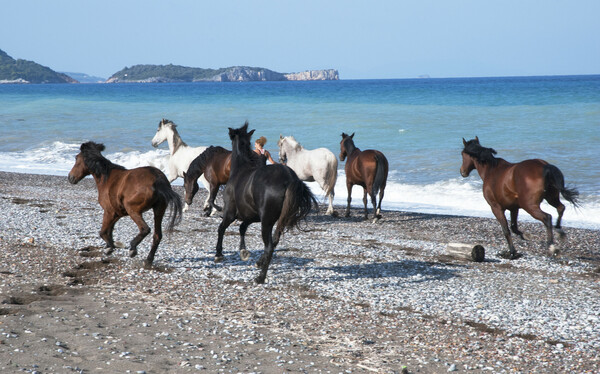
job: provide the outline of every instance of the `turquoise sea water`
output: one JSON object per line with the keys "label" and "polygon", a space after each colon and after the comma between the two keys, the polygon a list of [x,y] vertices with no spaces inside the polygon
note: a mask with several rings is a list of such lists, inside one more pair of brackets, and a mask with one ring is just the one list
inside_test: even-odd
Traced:
{"label": "turquoise sea water", "polygon": [[[307,149],[326,147],[338,155],[341,132],[355,133],[354,141],[360,149],[378,148],[389,158],[391,171],[383,208],[491,217],[489,208],[481,196],[481,182],[476,172],[464,180],[458,173],[461,161],[462,138],[470,139],[477,135],[484,146],[496,148],[498,156],[514,162],[529,158],[542,158],[561,168],[568,184],[575,186],[581,191],[583,206],[578,212],[568,207],[564,225],[600,228],[600,76],[542,77],[388,80],[351,80],[316,82],[185,83],[175,84],[0,85],[0,169],[7,171],[67,175],[80,142],[91,140],[105,143],[107,157],[128,167],[150,164],[164,167],[168,149],[165,142],[157,151],[150,143],[160,120],[164,117],[175,122],[184,141],[190,145],[220,145],[230,148],[227,127],[240,127],[247,119],[258,135],[268,137],[267,149],[276,157],[278,135],[293,135]],[[344,204],[346,199],[343,166],[340,162],[336,198],[337,203]],[[354,203],[362,204],[362,191],[356,186],[353,195]]]}

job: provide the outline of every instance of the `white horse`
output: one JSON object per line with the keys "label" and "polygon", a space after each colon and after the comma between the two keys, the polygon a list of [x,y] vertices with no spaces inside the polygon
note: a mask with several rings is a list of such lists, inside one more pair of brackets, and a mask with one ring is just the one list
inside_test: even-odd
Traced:
{"label": "white horse", "polygon": [[[179,177],[183,177],[183,173],[187,171],[192,161],[204,151],[207,147],[202,146],[198,147],[190,147],[183,141],[177,131],[175,123],[166,119],[162,119],[159,123],[157,132],[152,140],[152,146],[157,147],[166,140],[168,144],[170,152],[167,177],[170,183]],[[207,190],[209,190],[210,185],[203,175],[199,179]],[[204,205],[205,210],[209,206],[208,197]],[[183,210],[187,211],[189,207],[186,202]]]}
{"label": "white horse", "polygon": [[293,170],[301,180],[310,182],[316,181],[329,199],[329,206],[326,212],[327,215],[335,215],[333,206],[334,190],[337,178],[337,168],[338,162],[336,156],[329,150],[325,148],[320,148],[312,150],[306,150],[297,142],[293,136],[282,137],[281,134],[278,142],[279,152],[279,160]]}

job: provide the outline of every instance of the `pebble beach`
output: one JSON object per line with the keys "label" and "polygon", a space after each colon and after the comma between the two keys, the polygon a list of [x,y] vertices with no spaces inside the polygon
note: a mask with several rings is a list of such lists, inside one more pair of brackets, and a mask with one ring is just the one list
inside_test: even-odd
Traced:
{"label": "pebble beach", "polygon": [[[528,373],[600,373],[600,231],[574,228],[563,222],[567,237],[559,242],[561,255],[550,258],[543,247],[545,229],[541,223],[520,222],[520,227],[530,238],[526,241],[515,238],[515,244],[522,257],[511,261],[496,255],[507,247],[499,224],[493,219],[388,211],[383,200],[383,218],[376,223],[362,220],[362,209],[353,209],[351,217],[343,217],[343,207],[336,206],[339,217],[324,216],[326,204],[320,201],[320,212],[311,213],[301,229],[286,232],[276,251],[264,286],[252,282],[258,271],[254,265],[263,249],[258,223],[250,226],[245,238],[252,259],[242,262],[237,251],[239,238],[237,222],[228,227],[224,242],[225,262],[213,262],[220,217],[205,217],[200,206],[207,193],[202,189],[174,232],[162,238],[152,269],[143,269],[142,262],[149,250],[150,237],[140,244],[137,258],[128,258],[126,244],[107,257],[99,235],[102,213],[93,179],[87,178],[73,186],[63,177],[0,172],[0,372],[77,373],[108,372],[154,373],[170,372],[253,373],[430,373],[461,372]],[[450,241],[484,246],[485,262],[469,262],[450,256],[445,248]],[[127,244],[137,233],[137,228],[127,216],[116,223],[115,241]],[[151,211],[144,216],[152,227]],[[172,187],[183,197],[183,187]]]}

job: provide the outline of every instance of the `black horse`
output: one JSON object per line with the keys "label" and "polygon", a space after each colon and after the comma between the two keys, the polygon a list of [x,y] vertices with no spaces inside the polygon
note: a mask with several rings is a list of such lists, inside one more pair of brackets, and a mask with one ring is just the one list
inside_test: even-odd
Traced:
{"label": "black horse", "polygon": [[[230,177],[224,192],[224,200],[223,219],[219,226],[215,262],[223,261],[222,247],[224,234],[227,227],[236,219],[240,219],[240,258],[245,261],[249,259],[249,253],[246,249],[245,242],[245,234],[249,225],[254,222],[261,222],[261,229],[264,246],[264,252],[256,264],[262,270],[255,280],[259,284],[264,283],[274,250],[284,230],[297,226],[298,222],[307,216],[313,205],[317,206],[317,202],[310,190],[297,176],[293,170],[282,164],[265,165],[262,157],[252,151],[250,147],[250,140],[254,130],[248,131],[248,121],[240,129],[229,128],[229,135],[232,142],[232,151]],[[271,229],[277,224],[274,236]]]}

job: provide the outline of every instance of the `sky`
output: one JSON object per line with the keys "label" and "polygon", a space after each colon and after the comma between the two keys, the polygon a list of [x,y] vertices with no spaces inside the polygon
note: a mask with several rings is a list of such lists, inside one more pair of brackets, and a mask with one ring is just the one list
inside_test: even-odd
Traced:
{"label": "sky", "polygon": [[240,65],[262,67],[284,73],[318,69],[338,69],[341,79],[381,79],[429,77],[471,77],[600,74],[600,0],[463,0],[368,1],[336,0],[256,0],[252,1],[148,0],[0,0],[0,48],[14,58],[34,61],[57,71],[82,73],[107,78],[121,69],[138,64],[170,64],[207,68],[216,68]]}

